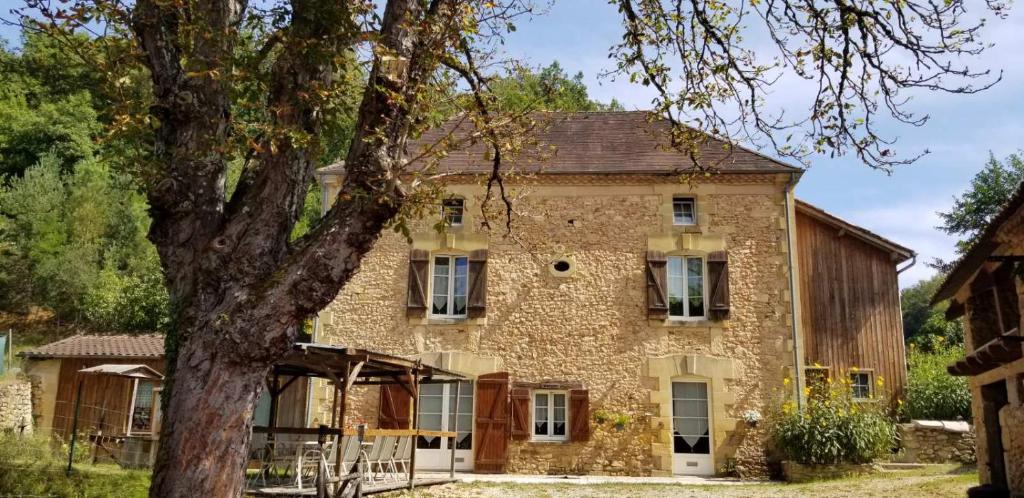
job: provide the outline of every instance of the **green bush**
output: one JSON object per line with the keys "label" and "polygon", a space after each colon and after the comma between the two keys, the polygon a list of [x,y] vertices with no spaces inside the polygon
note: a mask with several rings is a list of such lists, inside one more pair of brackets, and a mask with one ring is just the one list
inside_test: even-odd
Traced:
{"label": "green bush", "polygon": [[769,434],[773,446],[788,460],[808,465],[849,463],[854,464],[869,463],[886,454],[894,447],[896,438],[896,427],[881,398],[854,401],[848,381],[835,383],[830,379],[812,392],[809,388],[805,390],[806,400],[802,410],[798,410],[792,400],[780,404],[769,419]]}
{"label": "green bush", "polygon": [[906,392],[906,400],[903,406],[903,416],[912,419],[939,420],[954,420],[960,418],[971,421],[971,397],[966,377],[955,377],[948,374],[946,367],[964,357],[963,346],[940,344],[933,347],[930,353],[911,345],[908,352],[908,384]]}

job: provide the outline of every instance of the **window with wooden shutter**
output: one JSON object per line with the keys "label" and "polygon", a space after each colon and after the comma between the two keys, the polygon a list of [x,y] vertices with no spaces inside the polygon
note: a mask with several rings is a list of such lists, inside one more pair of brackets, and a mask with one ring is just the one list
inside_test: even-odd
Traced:
{"label": "window with wooden shutter", "polygon": [[512,440],[529,440],[531,436],[530,421],[530,390],[526,388],[514,388],[511,392],[511,429],[510,434]]}
{"label": "window with wooden shutter", "polygon": [[469,258],[469,263],[468,316],[470,318],[480,318],[486,316],[487,263],[488,253],[487,249],[476,250],[471,252]]}
{"label": "window with wooden shutter", "polygon": [[411,429],[411,411],[412,397],[407,388],[397,384],[380,385],[380,399],[378,415],[378,427],[381,429]]}
{"label": "window with wooden shutter", "polygon": [[507,371],[479,376],[476,380],[476,387],[475,442],[476,450],[473,470],[478,473],[504,473],[506,464],[509,435],[509,377]]}
{"label": "window with wooden shutter", "polygon": [[410,254],[408,278],[407,316],[411,317],[425,317],[427,310],[427,287],[429,275],[429,262],[430,256],[428,251],[420,249],[411,249]]}
{"label": "window with wooden shutter", "polygon": [[574,442],[589,441],[590,435],[589,392],[584,389],[574,389],[569,391],[570,404],[569,408],[570,426],[570,435],[569,440]]}
{"label": "window with wooden shutter", "polygon": [[708,254],[707,261],[708,286],[709,298],[709,312],[711,319],[723,319],[728,318],[730,308],[728,258],[728,253],[724,251],[717,251]]}
{"label": "window with wooden shutter", "polygon": [[665,319],[668,313],[666,256],[663,252],[657,251],[648,251],[646,265],[648,317],[654,319]]}

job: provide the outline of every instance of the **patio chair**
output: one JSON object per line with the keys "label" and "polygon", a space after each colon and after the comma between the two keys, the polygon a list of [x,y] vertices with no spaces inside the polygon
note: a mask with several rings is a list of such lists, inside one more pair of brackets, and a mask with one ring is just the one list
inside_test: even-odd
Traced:
{"label": "patio chair", "polygon": [[[341,443],[342,459],[342,468],[337,470],[337,475],[343,478],[354,471],[354,466],[361,452],[361,447],[358,438],[353,436],[344,436]],[[333,459],[336,457],[332,455],[329,464],[333,465]]]}
{"label": "patio chair", "polygon": [[315,441],[303,441],[296,447],[295,460],[295,483],[298,489],[302,491],[304,482],[313,482],[319,472],[319,466],[322,460],[325,460],[326,455],[333,453],[332,448],[333,444],[327,441],[322,449]]}
{"label": "patio chair", "polygon": [[[384,467],[391,457],[393,453],[396,440],[396,436],[384,436],[382,437],[375,437],[370,450],[364,454],[366,476],[368,481],[372,482],[376,482],[376,475],[385,471]],[[383,455],[388,456],[382,460]],[[377,470],[374,470],[375,466]]]}
{"label": "patio chair", "polygon": [[400,436],[396,438],[396,443],[392,448],[390,452],[381,454],[381,463],[385,470],[384,478],[386,481],[389,477],[394,480],[398,481],[398,473],[395,461],[396,456],[403,451],[406,445],[407,438]]}
{"label": "patio chair", "polygon": [[[412,444],[414,444],[414,437],[403,437],[399,439],[393,455],[389,463],[391,469],[397,481],[400,473],[405,474],[409,474],[409,465],[411,458]],[[401,471],[398,470],[401,466]]]}

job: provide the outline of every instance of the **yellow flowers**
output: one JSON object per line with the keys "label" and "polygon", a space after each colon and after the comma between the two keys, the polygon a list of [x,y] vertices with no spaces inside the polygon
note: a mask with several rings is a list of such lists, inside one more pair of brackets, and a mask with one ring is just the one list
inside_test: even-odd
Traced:
{"label": "yellow flowers", "polygon": [[876,385],[879,387],[883,387],[884,385],[884,378],[881,376],[877,376],[876,381]]}
{"label": "yellow flowers", "polygon": [[783,379],[783,385],[785,386],[789,386],[791,382],[790,378],[788,377],[787,377]]}

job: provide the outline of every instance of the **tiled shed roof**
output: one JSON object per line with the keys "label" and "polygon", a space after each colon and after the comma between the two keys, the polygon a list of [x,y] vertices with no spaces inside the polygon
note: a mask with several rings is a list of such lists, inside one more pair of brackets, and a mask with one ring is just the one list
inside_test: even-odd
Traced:
{"label": "tiled shed roof", "polygon": [[63,358],[160,358],[164,356],[164,336],[157,334],[146,334],[142,335],[77,335],[19,353],[21,357],[36,359]]}
{"label": "tiled shed roof", "polygon": [[[694,165],[687,155],[668,146],[670,124],[662,119],[649,122],[650,113],[645,111],[609,111],[605,112],[537,112],[532,117],[538,123],[530,135],[535,144],[525,147],[523,152],[511,160],[506,159],[503,165],[522,173],[567,174],[680,174]],[[712,138],[703,148],[700,157],[702,164],[715,167],[721,173],[801,173],[801,169],[743,147],[726,148],[724,142]],[[490,172],[492,165],[487,144],[478,141],[467,147],[450,151],[437,165],[439,172],[476,174]],[[410,141],[407,147],[408,156],[414,160],[423,155],[424,151],[450,134],[454,141],[466,140],[472,126],[456,117],[444,125],[426,132],[418,139]],[[319,169],[321,175],[342,173],[345,167],[340,163]]]}

